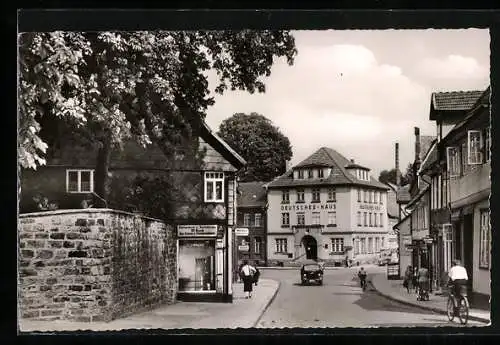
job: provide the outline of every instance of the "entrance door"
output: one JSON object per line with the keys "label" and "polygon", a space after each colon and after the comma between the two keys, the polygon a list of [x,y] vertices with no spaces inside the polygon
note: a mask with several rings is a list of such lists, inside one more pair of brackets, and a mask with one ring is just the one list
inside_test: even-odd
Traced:
{"label": "entrance door", "polygon": [[472,299],[473,265],[473,214],[467,214],[469,215],[464,215],[463,242],[464,249],[463,253],[464,255],[463,260],[463,264],[467,271],[468,277],[468,294]]}
{"label": "entrance door", "polygon": [[314,237],[310,236],[311,235],[307,235],[303,237],[302,242],[304,246],[306,254],[306,259],[318,260],[317,259],[317,242]]}

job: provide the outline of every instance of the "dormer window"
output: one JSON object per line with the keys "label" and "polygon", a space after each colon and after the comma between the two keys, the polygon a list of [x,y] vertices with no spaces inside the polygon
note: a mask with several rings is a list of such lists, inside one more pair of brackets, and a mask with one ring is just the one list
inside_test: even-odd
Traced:
{"label": "dormer window", "polygon": [[323,178],[324,176],[324,171],[321,167],[319,170],[318,168],[318,176],[319,178]]}
{"label": "dormer window", "polygon": [[304,179],[304,170],[299,170],[298,173],[298,178],[300,179]]}
{"label": "dormer window", "polygon": [[313,171],[314,170],[310,169],[308,171],[308,178],[311,179],[313,178]]}

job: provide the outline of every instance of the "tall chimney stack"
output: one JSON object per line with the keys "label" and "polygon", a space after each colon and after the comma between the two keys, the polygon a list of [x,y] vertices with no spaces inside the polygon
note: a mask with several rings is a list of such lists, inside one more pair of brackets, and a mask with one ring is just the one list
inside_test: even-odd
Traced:
{"label": "tall chimney stack", "polygon": [[421,148],[420,137],[420,131],[418,127],[416,127],[414,128],[415,138],[415,162],[420,163],[420,152]]}
{"label": "tall chimney stack", "polygon": [[396,185],[399,186],[400,186],[401,172],[400,174],[399,165],[399,144],[397,141],[395,144],[395,161],[396,179]]}

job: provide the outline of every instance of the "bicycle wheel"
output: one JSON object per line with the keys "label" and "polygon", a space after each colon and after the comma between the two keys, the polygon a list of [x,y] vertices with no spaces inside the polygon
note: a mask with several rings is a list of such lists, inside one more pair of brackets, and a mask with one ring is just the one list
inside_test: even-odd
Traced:
{"label": "bicycle wheel", "polygon": [[453,321],[455,316],[454,303],[453,299],[451,296],[448,298],[447,305],[447,314],[449,321]]}
{"label": "bicycle wheel", "polygon": [[469,311],[469,304],[467,298],[468,297],[463,296],[460,300],[458,314],[459,319],[461,324],[465,325],[468,321]]}

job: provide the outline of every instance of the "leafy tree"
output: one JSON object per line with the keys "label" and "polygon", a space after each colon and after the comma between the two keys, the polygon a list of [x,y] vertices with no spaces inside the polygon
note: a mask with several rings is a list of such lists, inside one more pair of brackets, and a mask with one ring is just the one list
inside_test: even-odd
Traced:
{"label": "leafy tree", "polygon": [[[274,57],[285,57],[291,65],[297,52],[293,36],[287,31],[221,31],[181,32],[70,32],[24,33],[19,36],[19,139],[18,154],[21,167],[34,169],[43,164],[51,148],[48,144],[56,142],[61,134],[85,140],[96,149],[95,192],[106,199],[109,191],[108,171],[111,150],[121,147],[126,140],[134,140],[145,146],[153,142],[159,145],[167,157],[172,157],[177,146],[194,135],[209,106],[215,102],[209,94],[208,82],[204,72],[215,68],[220,79],[215,91],[222,94],[226,89],[265,92],[265,86],[262,77],[270,75]],[[47,125],[46,133],[42,136],[42,125]]]}
{"label": "leafy tree", "polygon": [[239,174],[242,181],[269,181],[285,172],[285,162],[292,158],[292,150],[290,142],[286,136],[282,134],[278,127],[274,126],[271,121],[262,115],[255,113],[249,115],[242,113],[238,113],[223,121],[218,134],[247,161],[247,168]]}
{"label": "leafy tree", "polygon": [[[396,169],[394,168],[390,170],[384,170],[380,173],[379,178],[378,178],[380,182],[385,183],[389,183],[396,184]],[[400,185],[404,185],[409,184],[413,181],[413,167],[411,163],[409,163],[404,174],[401,174],[400,183]]]}

